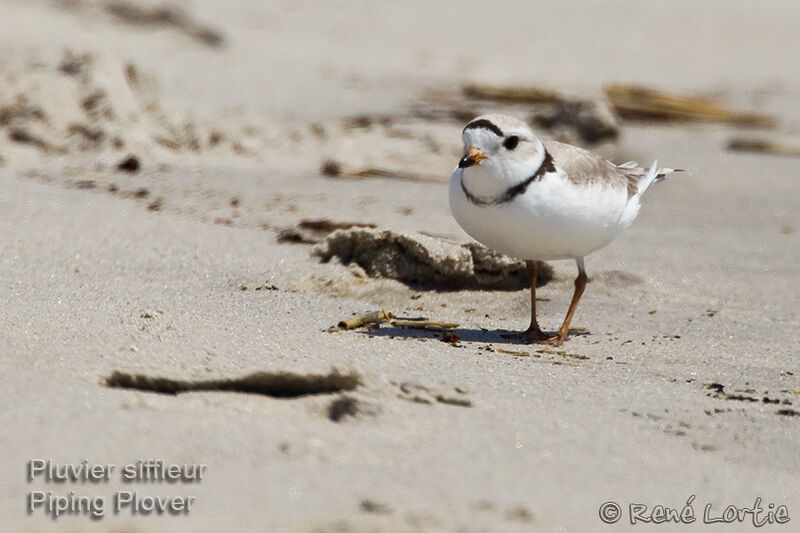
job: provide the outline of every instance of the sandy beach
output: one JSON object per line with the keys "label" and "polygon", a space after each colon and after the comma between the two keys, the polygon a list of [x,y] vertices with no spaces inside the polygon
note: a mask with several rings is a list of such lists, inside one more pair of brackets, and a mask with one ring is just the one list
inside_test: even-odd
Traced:
{"label": "sandy beach", "polygon": [[[689,497],[696,522],[660,524],[659,531],[752,531],[752,515],[720,525],[725,509],[763,507],[764,531],[794,531],[800,521],[800,239],[800,158],[727,148],[733,138],[796,139],[800,134],[797,5],[675,2],[512,2],[491,8],[475,2],[347,3],[89,0],[1,0],[0,30],[0,388],[6,400],[0,411],[0,522],[2,531],[119,532],[482,532],[647,530],[656,526],[632,522],[631,504],[684,510]],[[460,130],[470,117],[492,110],[542,125],[556,123],[564,101],[587,106],[615,131],[592,143],[570,122],[541,133],[580,142],[617,162],[658,163],[686,170],[649,189],[636,223],[610,245],[586,258],[589,284],[573,322],[574,333],[561,348],[522,344],[505,334],[527,327],[530,303],[516,261],[476,252],[448,210],[448,179],[462,152]],[[603,95],[612,83],[712,99],[721,106],[770,118],[769,126],[719,121],[642,120],[624,116]],[[557,261],[537,295],[541,327],[556,330],[569,303],[575,274],[573,261]],[[339,330],[339,321],[383,309],[396,317],[458,323],[451,334],[393,324]],[[557,95],[545,103],[465,95],[464,86],[535,88]],[[114,465],[106,479],[50,480],[31,463],[73,466]],[[205,466],[202,479],[164,479],[169,466]],[[148,508],[158,496],[171,510]],[[774,524],[783,505],[790,521]]]}

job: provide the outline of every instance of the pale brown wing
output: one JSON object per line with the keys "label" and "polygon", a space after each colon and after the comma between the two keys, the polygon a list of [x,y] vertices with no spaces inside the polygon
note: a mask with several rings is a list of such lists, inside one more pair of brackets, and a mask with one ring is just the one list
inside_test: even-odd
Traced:
{"label": "pale brown wing", "polygon": [[578,185],[600,182],[612,187],[626,188],[628,197],[634,196],[638,189],[637,184],[642,176],[647,172],[643,168],[620,168],[596,154],[585,149],[551,140],[542,141],[547,150],[551,155],[556,166],[565,171],[570,181]]}

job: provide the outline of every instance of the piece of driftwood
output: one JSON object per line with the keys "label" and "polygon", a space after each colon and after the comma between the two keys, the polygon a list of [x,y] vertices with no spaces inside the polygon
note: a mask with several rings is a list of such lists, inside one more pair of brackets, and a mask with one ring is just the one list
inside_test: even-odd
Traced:
{"label": "piece of driftwood", "polygon": [[624,119],[701,121],[727,123],[746,126],[770,128],[775,126],[776,122],[774,117],[760,113],[736,111],[712,99],[675,94],[640,86],[620,84],[615,84],[605,87],[605,95],[614,111]]}
{"label": "piece of driftwood", "polygon": [[800,137],[766,138],[752,138],[736,137],[729,140],[726,148],[730,150],[755,152],[778,155],[793,156],[800,156]]}
{"label": "piece of driftwood", "polygon": [[392,313],[384,310],[381,310],[354,316],[345,320],[340,321],[337,325],[339,329],[347,329],[345,330],[354,329],[367,325],[380,323],[391,319]]}
{"label": "piece of driftwood", "polygon": [[486,84],[471,84],[463,87],[463,94],[469,98],[494,100],[507,102],[520,103],[553,103],[561,101],[562,97],[555,91],[545,88],[540,87],[512,86],[506,86]]}
{"label": "piece of driftwood", "polygon": [[395,319],[391,321],[391,325],[395,327],[401,327],[421,329],[434,330],[440,331],[453,329],[459,327],[459,323],[440,321],[427,320],[409,319]]}

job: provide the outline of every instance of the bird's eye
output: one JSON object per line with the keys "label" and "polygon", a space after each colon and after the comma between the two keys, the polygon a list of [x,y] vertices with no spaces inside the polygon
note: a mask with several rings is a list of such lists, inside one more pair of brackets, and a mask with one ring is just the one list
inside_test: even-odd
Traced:
{"label": "bird's eye", "polygon": [[518,136],[513,135],[508,137],[504,140],[503,145],[506,149],[510,150],[514,150],[517,147],[519,140]]}

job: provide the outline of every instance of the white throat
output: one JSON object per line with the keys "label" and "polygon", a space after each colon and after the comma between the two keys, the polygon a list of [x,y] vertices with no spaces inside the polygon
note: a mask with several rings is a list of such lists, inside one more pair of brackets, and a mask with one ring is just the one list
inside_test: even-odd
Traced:
{"label": "white throat", "polygon": [[484,200],[489,201],[504,194],[511,188],[521,183],[536,173],[544,161],[545,157],[545,148],[538,138],[536,141],[538,148],[533,156],[523,159],[512,157],[498,151],[476,165],[462,169],[462,182],[465,189],[472,195]]}

